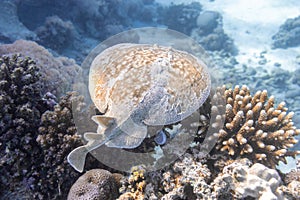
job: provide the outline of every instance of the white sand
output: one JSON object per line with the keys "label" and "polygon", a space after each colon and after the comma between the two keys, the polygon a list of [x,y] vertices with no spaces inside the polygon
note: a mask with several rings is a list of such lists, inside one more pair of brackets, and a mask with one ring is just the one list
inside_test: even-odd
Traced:
{"label": "white sand", "polygon": [[[266,67],[272,67],[276,63],[280,63],[284,69],[290,70],[292,71],[300,67],[296,62],[296,56],[300,54],[300,47],[295,48],[271,50],[271,45],[272,41],[271,37],[278,31],[280,25],[284,23],[286,19],[296,17],[300,15],[300,0],[288,0],[284,1],[276,0],[216,0],[212,2],[208,0],[198,0],[203,6],[203,10],[211,10],[220,12],[223,17],[223,23],[225,32],[233,39],[239,50],[239,54],[236,58],[240,64],[253,64],[254,68],[260,59],[257,58],[263,50],[268,52],[264,55],[267,60]],[[173,1],[176,4],[194,2],[191,0],[156,0],[163,4],[168,4]]]}

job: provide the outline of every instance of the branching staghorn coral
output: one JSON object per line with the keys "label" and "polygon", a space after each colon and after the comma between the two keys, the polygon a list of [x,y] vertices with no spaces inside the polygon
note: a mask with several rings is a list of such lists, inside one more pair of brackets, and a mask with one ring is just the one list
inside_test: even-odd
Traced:
{"label": "branching staghorn coral", "polygon": [[[219,127],[219,131],[210,137],[218,137],[217,143],[213,150],[227,152],[229,156],[233,158],[246,157],[255,163],[259,162],[269,167],[275,168],[279,161],[286,163],[286,156],[290,156],[294,157],[300,153],[299,151],[289,151],[288,149],[292,147],[298,142],[295,138],[295,136],[300,134],[300,130],[295,128],[292,118],[294,114],[293,112],[288,112],[284,102],[279,103],[276,107],[274,95],[269,97],[266,90],[257,92],[253,95],[250,94],[250,89],[246,86],[235,86],[235,89],[226,89],[224,95],[226,100],[225,123],[218,123],[220,115],[213,120],[215,121],[214,126]],[[216,106],[212,108],[212,112],[216,112],[217,108]]]}

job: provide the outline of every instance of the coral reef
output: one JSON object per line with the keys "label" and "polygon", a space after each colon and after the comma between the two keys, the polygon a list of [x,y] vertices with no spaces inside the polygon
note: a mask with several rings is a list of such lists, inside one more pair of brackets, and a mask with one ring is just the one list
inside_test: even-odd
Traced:
{"label": "coral reef", "polygon": [[64,21],[60,18],[57,16],[50,16],[52,17],[47,17],[44,25],[37,28],[35,32],[38,37],[38,43],[48,48],[50,48],[60,53],[70,45],[71,45],[73,41],[71,41],[75,39],[75,29],[73,25],[70,21]]}
{"label": "coral reef", "polygon": [[203,11],[197,18],[197,23],[193,28],[191,32],[191,37],[192,37],[202,45],[206,50],[215,51],[223,51],[231,54],[234,55],[237,53],[237,49],[234,44],[232,39],[225,33],[223,28],[222,17],[218,12],[212,11]]}
{"label": "coral reef", "polygon": [[169,6],[164,8],[160,11],[161,23],[165,25],[170,29],[171,29],[190,35],[192,29],[196,27],[197,19],[202,9],[202,7],[199,3],[195,2],[186,5],[182,4],[178,5],[172,4]]}
{"label": "coral reef", "polygon": [[43,47],[34,42],[30,41],[23,40],[19,40],[11,44],[0,45],[0,55],[12,55],[18,53],[28,56],[35,60],[36,64],[40,69],[41,76],[40,80],[42,88],[42,93],[50,92],[58,97],[62,96],[66,92],[70,90],[72,85],[75,81],[78,82],[80,81],[75,79],[80,68],[73,59],[71,59],[64,57],[55,57],[47,50]]}
{"label": "coral reef", "polygon": [[3,43],[8,43],[13,42],[18,39],[36,39],[36,37],[35,33],[26,28],[22,22],[20,22],[18,17],[17,10],[17,6],[13,2],[5,0],[1,1],[0,2],[1,11],[0,16],[0,44]]}
{"label": "coral reef", "polygon": [[300,130],[295,128],[292,118],[294,114],[293,112],[288,112],[284,102],[279,103],[278,106],[275,106],[275,99],[273,95],[268,98],[268,94],[266,90],[257,92],[252,96],[248,87],[244,86],[240,87],[236,85],[234,89],[227,89],[224,93],[226,100],[225,124],[218,124],[219,130],[216,136],[218,139],[214,152],[227,152],[229,156],[233,158],[246,157],[255,163],[259,162],[271,168],[275,168],[279,161],[286,163],[285,156],[295,156],[300,153],[299,151],[289,151],[289,148],[293,147],[298,141],[294,137],[300,134]]}
{"label": "coral reef", "polygon": [[[173,164],[161,171],[151,172],[153,174],[162,174],[157,176],[159,181],[153,179],[149,174],[142,171],[137,166],[126,182],[123,182],[123,191],[121,188],[121,192],[125,192],[119,198],[119,200],[128,199],[183,199],[193,199],[197,200],[204,199],[255,199],[283,199],[282,184],[281,179],[276,170],[268,168],[260,163],[253,164],[248,158],[233,160],[226,160],[220,173],[216,173],[213,177],[211,172],[212,166],[207,165],[210,158],[202,159],[201,161],[196,159],[193,154],[187,153]],[[130,182],[129,180],[136,180]]]}
{"label": "coral reef", "polygon": [[[130,183],[128,178],[123,181],[120,199],[133,199],[137,198],[160,199],[254,199],[283,199],[287,197],[295,198],[299,197],[297,188],[298,184],[295,179],[298,175],[293,173],[289,175],[294,177],[292,181],[285,186],[275,168],[279,161],[285,162],[286,156],[294,156],[300,152],[288,150],[296,141],[294,137],[299,134],[299,130],[295,128],[292,122],[292,113],[288,113],[284,103],[279,103],[276,107],[273,95],[269,99],[266,91],[259,91],[251,97],[249,89],[245,86],[228,89],[225,87],[218,88],[214,95],[205,103],[199,111],[200,113],[199,132],[196,136],[195,141],[183,156],[174,163],[163,169],[149,173],[143,171],[140,181]],[[203,151],[207,146],[215,145],[212,152],[203,158]],[[212,130],[209,130],[214,134],[208,135],[206,128],[209,125],[207,113],[210,113]],[[203,137],[209,137],[212,141],[215,139],[217,143],[200,144],[203,142]],[[142,186],[142,190],[135,189],[140,182]],[[229,143],[228,145],[228,140],[234,140],[235,144]],[[253,151],[246,151],[246,149],[252,147]],[[234,122],[241,116],[240,122]],[[223,117],[226,122],[221,124],[222,120]],[[227,102],[223,102],[222,97]],[[247,114],[242,115],[242,111]],[[220,111],[224,108],[224,112]],[[249,124],[249,128],[245,127]],[[243,140],[242,136],[247,140]],[[134,177],[132,173],[130,177]],[[255,122],[248,122],[252,120]]]}
{"label": "coral reef", "polygon": [[108,171],[101,169],[95,169],[88,171],[77,180],[72,186],[69,192],[67,200],[115,200],[118,195],[118,185],[117,181],[113,175]]}
{"label": "coral reef", "polygon": [[0,132],[0,171],[1,177],[0,181],[1,189],[0,193],[6,191],[15,191],[15,184],[22,181],[23,177],[29,177],[34,167],[40,160],[40,155],[41,151],[35,139],[36,137],[36,131],[39,125],[40,117],[42,113],[39,108],[42,100],[40,85],[39,80],[40,76],[38,67],[32,59],[28,58],[24,58],[19,55],[15,55],[11,57],[3,56],[0,59]]}
{"label": "coral reef", "polygon": [[[90,117],[90,113],[85,108],[82,97],[77,96],[73,93],[69,93],[57,104],[55,100],[55,96],[48,92],[42,97],[39,79],[39,73],[37,65],[29,58],[23,58],[16,55],[11,58],[3,56],[0,60],[1,71],[0,94],[1,113],[0,116],[0,172],[1,176],[0,181],[1,189],[0,196],[4,198],[9,197],[15,197],[15,199],[21,199],[20,195],[25,194],[22,198],[35,199],[51,199],[66,198],[67,192],[79,174],[73,170],[66,160],[66,155],[74,148],[82,144],[82,140],[77,133],[72,114],[72,105],[76,108],[83,118]],[[103,166],[96,161],[92,157],[88,157],[88,163],[87,168]],[[90,127],[89,122],[85,126]]]}
{"label": "coral reef", "polygon": [[272,47],[275,48],[286,48],[298,46],[300,43],[300,16],[297,17],[292,19],[287,19],[284,23],[284,24],[280,26],[279,31],[274,35],[272,37],[273,42]]}

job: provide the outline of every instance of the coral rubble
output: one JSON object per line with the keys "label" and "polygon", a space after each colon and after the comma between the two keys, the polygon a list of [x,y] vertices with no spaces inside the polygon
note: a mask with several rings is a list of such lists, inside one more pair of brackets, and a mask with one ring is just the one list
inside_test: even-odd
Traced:
{"label": "coral rubble", "polygon": [[128,199],[175,199],[192,199],[196,200],[205,199],[214,199],[212,200],[222,199],[284,199],[284,194],[282,191],[282,182],[278,173],[275,169],[271,169],[259,163],[253,164],[248,158],[233,160],[228,160],[225,166],[223,166],[221,172],[212,176],[213,167],[207,165],[208,161],[207,159],[198,160],[191,154],[187,153],[177,161],[161,171],[151,172],[153,174],[160,174],[157,183],[148,173],[142,172],[142,177],[139,170],[133,171],[127,181],[123,182],[123,188],[128,188],[125,190],[121,190],[122,195],[119,198],[119,200]]}
{"label": "coral rubble", "polygon": [[131,173],[128,179],[123,179],[122,188],[120,188],[120,189],[123,194],[117,199],[122,200],[133,199],[137,200],[141,200],[145,198],[145,194],[144,193],[146,185],[146,172],[143,166],[136,166],[131,169]]}
{"label": "coral rubble", "polygon": [[289,173],[285,174],[284,179],[285,185],[281,186],[281,189],[287,198],[288,199],[299,199],[300,197],[300,159],[298,159],[297,163],[297,167],[296,169],[292,169]]}
{"label": "coral rubble", "polygon": [[118,195],[118,185],[117,181],[113,175],[108,171],[101,169],[94,169],[89,171],[88,171],[80,177],[79,178],[72,186],[69,192],[67,200],[115,200]]}
{"label": "coral rubble", "polygon": [[211,193],[211,188],[207,183],[210,179],[211,173],[206,164],[202,163],[193,158],[193,154],[186,153],[181,159],[175,162],[170,169],[163,173],[162,187],[166,193],[161,199],[167,199],[169,198],[174,199],[170,196],[177,196],[183,199],[189,199],[202,198]]}

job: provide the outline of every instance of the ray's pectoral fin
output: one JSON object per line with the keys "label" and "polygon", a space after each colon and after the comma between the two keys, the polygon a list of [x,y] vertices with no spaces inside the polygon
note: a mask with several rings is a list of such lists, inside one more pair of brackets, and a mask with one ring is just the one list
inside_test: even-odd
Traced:
{"label": "ray's pectoral fin", "polygon": [[112,126],[112,125],[116,123],[116,119],[115,118],[102,115],[95,115],[90,118],[102,128],[105,129]]}
{"label": "ray's pectoral fin", "polygon": [[88,142],[87,144],[76,148],[70,152],[67,158],[68,161],[71,166],[76,170],[80,172],[83,172],[84,167],[87,154],[91,151],[97,148],[102,145],[106,142],[106,138],[104,134],[99,134],[90,132],[86,132],[84,135],[84,137]]}
{"label": "ray's pectoral fin", "polygon": [[94,115],[96,116],[92,116],[92,120],[97,124],[98,124],[97,133],[104,133],[105,131],[105,130],[114,128],[114,126],[115,128],[117,124],[116,122],[116,118],[106,116],[102,115]]}
{"label": "ray's pectoral fin", "polygon": [[147,134],[147,128],[148,127],[143,124],[138,124],[134,122],[130,117],[126,121],[119,126],[114,129],[113,131],[117,131],[113,134],[116,136],[106,143],[106,146],[110,147],[123,148],[128,148],[130,149],[135,148],[140,145],[145,138]]}
{"label": "ray's pectoral fin", "polygon": [[91,132],[88,132],[84,133],[84,139],[88,141],[100,140],[104,140],[105,138],[104,134],[102,134]]}

